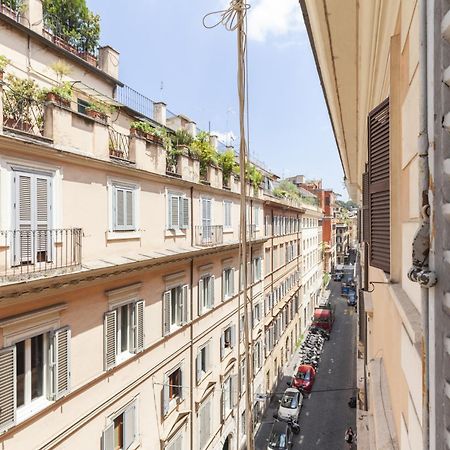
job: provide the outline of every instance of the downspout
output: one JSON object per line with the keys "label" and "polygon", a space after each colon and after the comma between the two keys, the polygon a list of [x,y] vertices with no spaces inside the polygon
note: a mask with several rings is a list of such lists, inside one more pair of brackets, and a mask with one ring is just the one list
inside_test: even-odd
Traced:
{"label": "downspout", "polygon": [[421,208],[420,225],[414,237],[412,245],[412,266],[408,273],[408,277],[411,281],[419,283],[421,287],[421,313],[422,335],[422,437],[424,450],[429,448],[429,293],[428,289],[436,284],[437,279],[435,273],[429,270],[430,232],[430,207],[428,195],[429,191],[429,162],[428,153],[430,144],[428,134],[428,56],[427,35],[428,31],[427,0],[419,0],[420,37],[419,46],[419,73],[420,77],[419,96],[419,140],[418,144],[419,168],[419,186],[421,198]]}
{"label": "downspout", "polygon": [[[197,369],[195,363],[193,343],[194,342],[193,321],[193,308],[194,304],[193,293],[193,281],[194,261],[191,257],[190,264],[190,325],[189,329],[190,339],[190,366],[191,370],[190,377],[190,407],[191,411],[190,416],[190,448],[193,448],[194,438],[193,430],[194,416],[195,407],[194,400],[194,376],[196,376],[196,372]],[[195,375],[193,375],[193,369],[195,366],[194,373]],[[192,187],[191,189],[191,195],[192,193]]]}

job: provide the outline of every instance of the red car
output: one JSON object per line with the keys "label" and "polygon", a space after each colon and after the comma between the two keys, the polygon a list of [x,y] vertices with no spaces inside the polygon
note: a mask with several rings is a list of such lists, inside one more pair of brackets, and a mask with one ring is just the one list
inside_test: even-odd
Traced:
{"label": "red car", "polygon": [[297,372],[294,376],[292,382],[292,387],[306,391],[304,392],[310,393],[312,389],[315,380],[316,370],[310,365],[299,365]]}

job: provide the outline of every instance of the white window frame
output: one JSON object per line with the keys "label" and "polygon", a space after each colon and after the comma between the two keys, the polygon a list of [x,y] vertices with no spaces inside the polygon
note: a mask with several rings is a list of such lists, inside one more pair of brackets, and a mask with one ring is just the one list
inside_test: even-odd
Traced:
{"label": "white window frame", "polygon": [[[178,192],[172,191],[167,191],[166,212],[167,210],[166,219],[166,226],[167,230],[179,231],[185,233],[189,227],[190,219],[190,210],[189,199],[185,193]],[[178,216],[177,218],[178,224],[174,225],[171,219],[171,202],[175,199],[177,199],[178,205]],[[187,221],[186,217],[184,207],[187,203]]]}
{"label": "white window frame", "polygon": [[[236,326],[231,323],[222,329],[220,342],[221,348],[221,361],[228,355],[232,352],[236,345]],[[229,341],[226,340],[226,334],[228,334],[228,330],[230,330],[229,335]],[[228,345],[225,344],[228,342]]]}
{"label": "white window frame", "polygon": [[[233,224],[232,215],[232,210],[233,202],[228,200],[224,200],[223,203],[223,209],[224,219],[223,226],[224,230],[232,230],[232,222]],[[228,217],[227,214],[227,208],[229,209],[228,213]],[[229,220],[228,222],[227,220],[227,216]]]}
{"label": "white window frame", "polygon": [[203,314],[208,311],[214,308],[215,296],[215,278],[213,274],[208,273],[203,275],[199,278],[198,289],[199,311],[199,315]]}
{"label": "white window frame", "polygon": [[[196,372],[197,384],[200,384],[204,379],[211,371],[211,339],[204,344],[198,348],[197,353],[196,368]],[[204,365],[204,370],[200,368]]]}
{"label": "white window frame", "polygon": [[[202,450],[207,447],[211,439],[212,430],[211,423],[211,417],[213,412],[212,409],[212,400],[210,395],[206,400],[204,400],[199,410],[198,417],[198,426],[199,446],[200,450]],[[205,423],[202,423],[202,414],[205,414],[206,407],[209,410],[204,419],[203,417],[203,422],[206,422],[206,426],[208,427],[208,432],[203,443],[201,439],[205,430]]]}
{"label": "white window frame", "polygon": [[[129,231],[137,231],[137,222],[136,218],[137,214],[137,185],[125,183],[116,181],[112,182],[112,189],[111,193],[112,197],[112,223],[112,231],[116,232]],[[117,224],[118,211],[117,210],[117,205],[115,205],[117,193],[118,190],[121,190],[125,192],[131,192],[132,196],[132,225],[125,224],[121,225]],[[126,200],[126,196],[124,196],[124,219],[126,216],[126,208],[125,204]]]}
{"label": "white window frame", "polygon": [[[171,286],[167,286],[167,287],[163,294],[163,302],[162,306],[163,312],[163,321],[162,325],[163,331],[163,335],[167,335],[172,333],[180,328],[190,321],[188,308],[189,304],[188,298],[189,294],[188,289],[188,285],[184,283],[180,283]],[[169,318],[169,325],[166,331],[165,324],[165,313],[166,315],[165,294],[170,291],[170,311],[168,312]],[[172,306],[175,301],[176,313],[176,322],[172,324]],[[177,290],[181,298],[181,302],[177,302],[177,299],[174,300],[172,290]],[[186,298],[184,298],[184,291],[186,291]]]}
{"label": "white window frame", "polygon": [[[164,383],[163,390],[167,390],[167,405],[167,409],[165,409],[163,404],[164,416],[167,416],[176,406],[178,404],[183,401],[184,397],[184,391],[183,384],[185,376],[183,369],[183,361],[182,361],[165,373],[164,378]],[[178,370],[182,371],[181,372],[181,380],[180,395],[169,398],[170,392],[169,380],[171,375]],[[166,401],[165,395],[163,393],[163,403],[165,403]]]}
{"label": "white window frame", "polygon": [[[223,285],[222,294],[222,299],[223,301],[227,300],[231,298],[235,295],[235,289],[234,285],[235,279],[234,281],[235,275],[235,269],[231,267],[227,267],[223,269],[222,276],[222,287]],[[228,283],[227,280],[227,273],[228,275]]]}

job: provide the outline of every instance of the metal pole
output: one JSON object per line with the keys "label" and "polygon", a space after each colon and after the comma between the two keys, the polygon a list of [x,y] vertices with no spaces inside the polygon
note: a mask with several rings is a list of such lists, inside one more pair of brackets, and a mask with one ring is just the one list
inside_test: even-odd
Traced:
{"label": "metal pole", "polygon": [[245,112],[245,54],[246,48],[244,24],[244,0],[239,0],[236,6],[237,12],[237,21],[238,25],[237,32],[238,56],[238,83],[239,105],[240,139],[240,170],[241,186],[240,201],[241,263],[243,290],[242,288],[244,315],[244,334],[246,381],[247,384],[245,392],[246,406],[246,438],[247,450],[254,450],[253,430],[252,391],[253,377],[252,370],[252,350],[250,344],[249,328],[248,305],[247,272],[247,243],[246,202],[246,188],[245,171],[247,159],[246,154]]}

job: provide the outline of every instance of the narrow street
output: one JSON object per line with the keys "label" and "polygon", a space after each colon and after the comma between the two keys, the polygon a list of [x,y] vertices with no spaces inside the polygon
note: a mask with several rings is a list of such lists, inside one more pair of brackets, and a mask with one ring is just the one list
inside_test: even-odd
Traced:
{"label": "narrow street", "polygon": [[[344,441],[345,430],[350,426],[356,430],[356,410],[349,407],[347,403],[350,397],[355,395],[356,378],[355,365],[355,345],[356,323],[357,317],[353,307],[348,307],[346,301],[340,295],[340,282],[331,281],[329,287],[331,291],[330,301],[336,305],[336,317],[330,341],[326,342],[323,351],[315,384],[310,398],[305,399],[300,416],[301,433],[295,437],[293,449],[343,450],[347,448]],[[289,374],[294,373],[294,368],[297,364],[298,357],[296,353],[278,386],[277,394],[273,399],[256,438],[256,449],[261,450],[267,448],[267,440],[274,420],[272,415],[276,412],[281,394],[287,387],[286,382],[290,380]]]}

